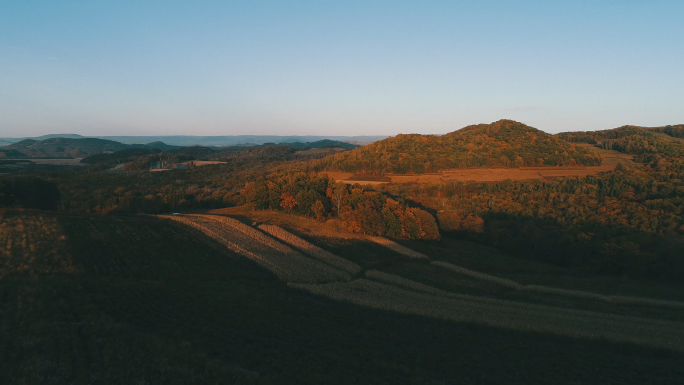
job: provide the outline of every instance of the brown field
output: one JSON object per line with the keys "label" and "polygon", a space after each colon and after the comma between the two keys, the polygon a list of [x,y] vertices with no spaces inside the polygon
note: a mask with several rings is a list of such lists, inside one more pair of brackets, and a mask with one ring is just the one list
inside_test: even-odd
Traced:
{"label": "brown field", "polygon": [[232,218],[218,215],[175,215],[173,216],[158,216],[160,217],[182,223],[194,228],[215,239],[233,251],[256,262],[277,276],[286,283],[316,283],[331,282],[351,279],[350,274],[324,263],[307,257],[269,236]]}
{"label": "brown field", "polygon": [[613,170],[619,162],[627,166],[634,164],[633,156],[612,150],[600,149],[585,143],[578,143],[577,145],[598,153],[602,160],[602,166],[574,167],[534,167],[512,168],[477,168],[444,170],[438,173],[411,175],[398,175],[378,176],[358,175],[353,173],[330,171],[324,172],[337,181],[341,181],[352,184],[371,185],[391,182],[396,183],[440,183],[450,181],[494,182],[506,180],[552,179],[570,177],[583,177]]}

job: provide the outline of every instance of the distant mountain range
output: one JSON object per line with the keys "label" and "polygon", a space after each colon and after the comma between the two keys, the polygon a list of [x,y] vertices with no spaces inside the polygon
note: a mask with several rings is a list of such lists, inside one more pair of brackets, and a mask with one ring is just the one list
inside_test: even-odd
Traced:
{"label": "distant mountain range", "polygon": [[66,138],[59,135],[49,135],[38,139],[26,139],[0,147],[0,158],[84,158],[88,159],[87,163],[124,159],[159,152],[173,152],[181,155],[198,156],[204,156],[217,155],[227,151],[234,151],[248,148],[278,146],[289,147],[291,151],[315,148],[334,147],[349,149],[359,147],[354,144],[326,139],[313,142],[266,143],[261,145],[241,145],[221,147],[193,146],[173,146],[160,141],[150,142],[146,144],[126,144],[108,139],[75,137]]}
{"label": "distant mountain range", "polygon": [[115,141],[124,144],[135,144],[157,142],[162,142],[168,145],[185,147],[190,146],[200,146],[223,147],[243,145],[247,146],[262,145],[268,143],[278,144],[285,143],[294,143],[298,142],[303,143],[314,142],[322,140],[330,140],[351,143],[361,145],[368,144],[385,138],[388,136],[288,136],[254,135],[216,136],[83,136],[76,134],[51,134],[38,137],[24,138],[0,138],[0,146],[8,145],[14,143],[27,139],[42,141],[48,139],[59,138],[74,139],[95,138]]}
{"label": "distant mountain range", "polygon": [[43,140],[25,139],[0,148],[0,156],[6,158],[14,157],[31,158],[76,158],[105,153],[111,153],[133,148],[137,148],[153,150],[154,149],[164,151],[182,148],[178,146],[170,146],[160,142],[154,142],[147,145],[143,144],[139,144],[129,145],[114,141],[96,138],[73,138],[51,137]]}

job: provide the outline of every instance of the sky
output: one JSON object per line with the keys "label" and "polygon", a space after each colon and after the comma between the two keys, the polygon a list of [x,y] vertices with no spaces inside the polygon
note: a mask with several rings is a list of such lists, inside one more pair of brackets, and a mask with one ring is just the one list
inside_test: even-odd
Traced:
{"label": "sky", "polygon": [[390,135],[401,133],[443,134],[473,124],[513,119],[548,132],[607,129],[627,124],[654,126],[684,123],[684,1],[634,0],[612,1],[430,1],[172,1],[61,1],[0,0],[0,137],[21,137],[57,133],[92,135]]}

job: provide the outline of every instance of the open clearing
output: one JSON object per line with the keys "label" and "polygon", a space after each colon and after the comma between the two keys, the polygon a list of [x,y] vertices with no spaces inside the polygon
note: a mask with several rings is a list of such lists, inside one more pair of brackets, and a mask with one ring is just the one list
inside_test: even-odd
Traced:
{"label": "open clearing", "polygon": [[[433,261],[442,261],[494,276],[472,264],[501,258],[502,269],[552,274],[557,271],[469,248],[467,244],[447,245],[453,256],[427,243],[400,242],[405,249],[379,244],[359,236],[335,232],[335,224],[266,212],[245,213],[237,219],[214,215],[105,217],[65,215],[34,211],[0,211],[1,304],[0,333],[0,382],[47,384],[72,383],[226,383],[258,384],[439,383],[549,383],[584,383],[596,381],[626,384],[684,382],[681,310],[662,306],[648,307],[517,290],[494,284],[491,291],[479,287],[490,282],[429,264]],[[404,255],[406,249],[431,259]],[[444,281],[427,281],[419,272],[428,270],[427,278]],[[258,215],[262,227],[250,226]],[[531,282],[510,277],[505,278],[527,285]],[[668,293],[677,292],[671,287],[662,288]],[[469,252],[477,253],[469,264]]]}
{"label": "open clearing", "polygon": [[533,167],[511,168],[473,168],[444,170],[438,173],[407,175],[368,176],[345,172],[328,171],[324,172],[337,181],[353,184],[357,183],[363,185],[389,183],[440,183],[450,181],[494,182],[506,180],[554,179],[568,177],[583,177],[613,170],[619,162],[627,166],[634,164],[633,156],[612,150],[601,149],[585,143],[577,143],[576,145],[583,147],[600,155],[602,160],[601,166],[557,167]]}

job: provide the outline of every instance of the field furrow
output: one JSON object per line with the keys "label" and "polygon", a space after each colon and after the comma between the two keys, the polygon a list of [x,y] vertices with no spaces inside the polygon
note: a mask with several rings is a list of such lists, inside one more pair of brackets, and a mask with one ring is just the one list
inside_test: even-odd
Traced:
{"label": "field furrow", "polygon": [[411,258],[420,259],[430,259],[427,255],[417,252],[401,245],[395,242],[383,237],[375,236],[367,236],[367,240],[368,239],[373,242],[383,246],[397,253]]}
{"label": "field furrow", "polygon": [[[431,265],[451,271],[472,278],[515,290],[585,299],[595,300],[619,304],[647,306],[667,307],[672,308],[684,308],[684,302],[637,297],[610,295],[606,295],[585,291],[562,289],[539,285],[525,285],[510,279],[504,278],[489,274],[482,273],[442,261],[429,261]],[[388,239],[380,237],[368,237],[368,239],[376,243],[384,246],[398,253],[412,258],[429,259],[427,255],[412,250]]]}
{"label": "field furrow", "polygon": [[[240,223],[236,225],[233,221],[226,220],[231,218],[203,215],[190,215],[186,216],[161,216],[190,226],[217,240],[232,250],[258,263],[288,283],[318,283],[351,280],[351,274],[307,257],[297,252],[260,232]],[[258,237],[254,232],[259,233]]]}
{"label": "field furrow", "polygon": [[308,242],[301,238],[294,235],[278,226],[272,225],[267,225],[261,224],[259,228],[273,236],[301,250],[309,256],[317,259],[336,268],[343,270],[355,275],[361,272],[361,267],[354,263],[325,250]]}
{"label": "field furrow", "polygon": [[632,305],[657,306],[661,307],[684,308],[684,302],[653,299],[649,298],[609,295],[604,295],[591,292],[575,290],[562,289],[539,285],[523,285],[517,282],[507,279],[487,274],[477,272],[445,262],[437,261],[431,261],[430,264],[436,266],[473,278],[496,284],[516,290],[555,295],[603,301],[612,303]]}
{"label": "field furrow", "polygon": [[600,339],[644,345],[680,351],[684,351],[684,323],[560,308],[450,293],[446,295],[433,295],[365,279],[360,279],[347,283],[313,284],[291,284],[290,286],[338,300],[348,302],[367,307],[469,323],[483,324],[508,329],[549,333],[583,338]]}

